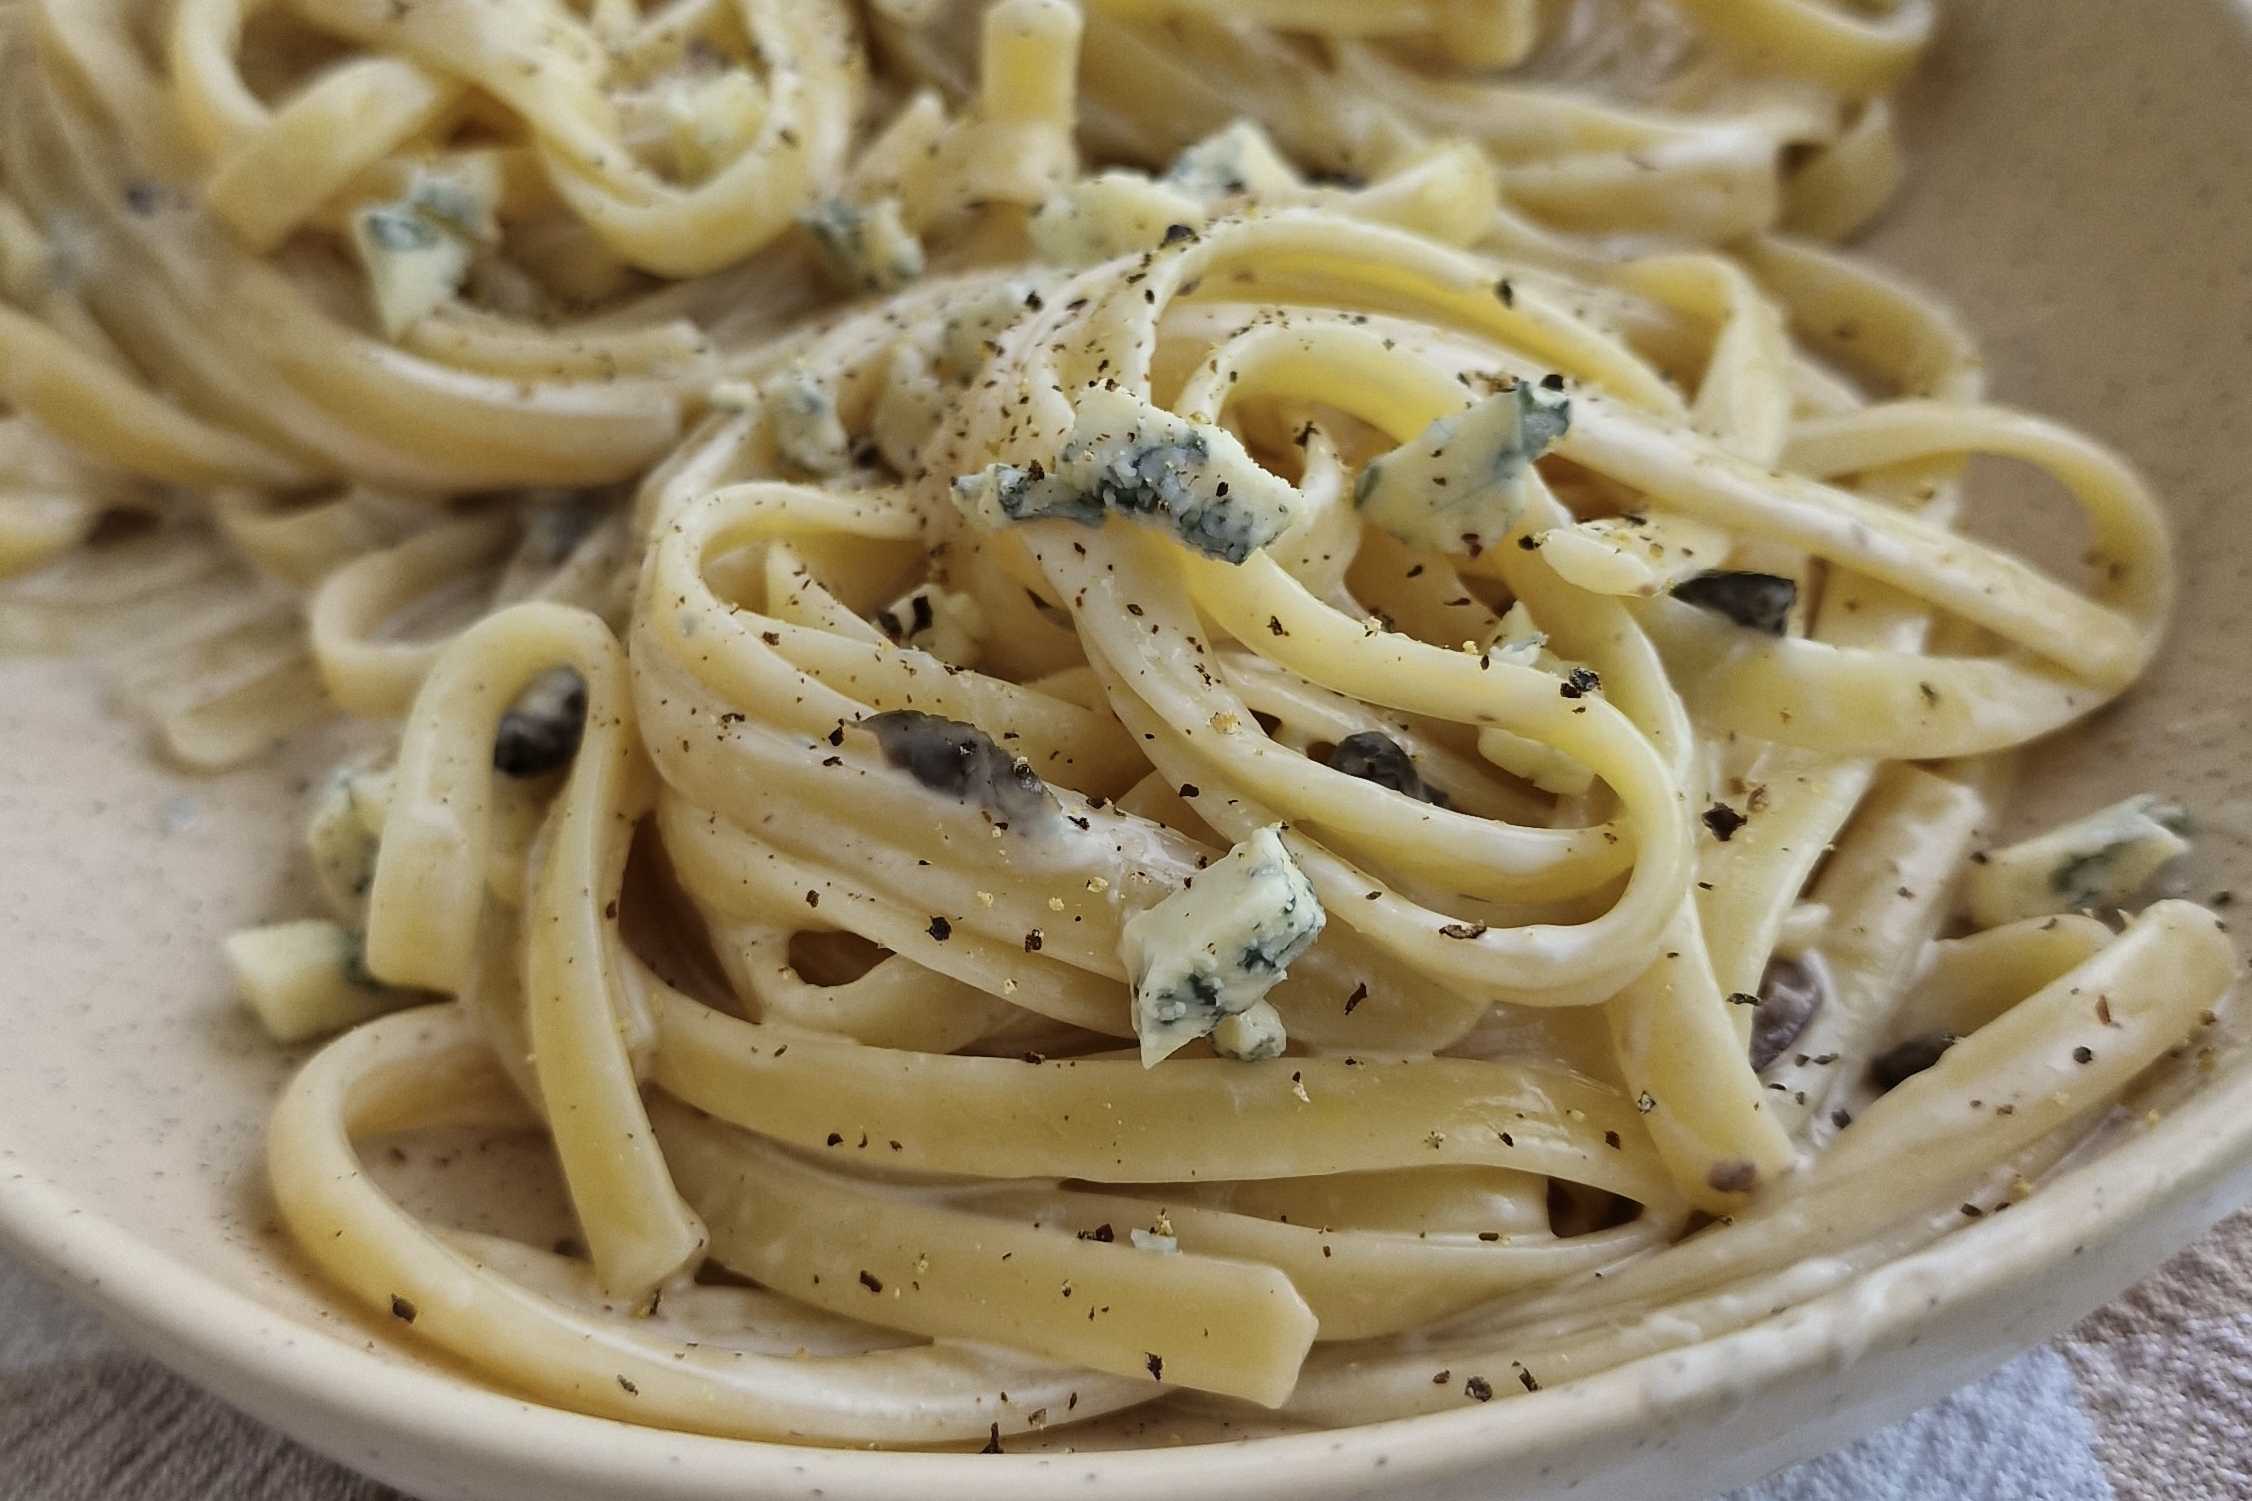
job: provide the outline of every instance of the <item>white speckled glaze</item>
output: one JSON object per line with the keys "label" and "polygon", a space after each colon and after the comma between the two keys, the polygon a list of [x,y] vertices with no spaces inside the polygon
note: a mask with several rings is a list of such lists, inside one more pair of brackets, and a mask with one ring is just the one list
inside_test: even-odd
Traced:
{"label": "white speckled glaze", "polygon": [[[259,1144],[267,1102],[289,1066],[228,1000],[215,944],[228,927],[290,910],[297,797],[321,747],[297,746],[286,764],[201,783],[163,773],[67,663],[0,661],[0,1240],[107,1310],[160,1358],[321,1450],[434,1501],[755,1501],[782,1497],[1018,1501],[1059,1496],[1504,1498],[1685,1496],[1747,1480],[1932,1402],[2111,1297],[2252,1192],[2252,1062],[2157,1080],[2160,1121],[2128,1127],[2026,1202],[1839,1292],[1739,1334],[1529,1396],[1422,1419],[1329,1433],[1167,1450],[988,1457],[840,1453],[682,1437],[546,1410],[470,1384],[329,1299],[291,1260],[262,1191]],[[1944,42],[1905,104],[1916,176],[1876,248],[1956,301],[1986,338],[1999,397],[2078,422],[2127,450],[2163,491],[2184,542],[2185,597],[2172,648],[2148,685],[2070,740],[2035,757],[2027,803],[2079,807],[2152,786],[2198,807],[2205,833],[2187,891],[2252,890],[2252,785],[2243,726],[2252,719],[2252,518],[2243,490],[2252,468],[2252,259],[2252,15],[2236,0],[2145,0],[2130,9],[2104,0],[1952,0]],[[1984,491],[2001,528],[2015,525],[2004,484]],[[468,1183],[508,1177],[469,1161]]]}

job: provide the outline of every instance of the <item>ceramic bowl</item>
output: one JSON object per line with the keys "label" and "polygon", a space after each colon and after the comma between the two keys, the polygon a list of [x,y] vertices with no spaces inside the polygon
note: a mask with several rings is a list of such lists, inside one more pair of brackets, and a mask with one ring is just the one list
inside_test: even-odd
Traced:
{"label": "ceramic bowl", "polygon": [[[214,781],[163,772],[78,665],[17,659],[0,669],[0,1240],[105,1311],[164,1362],[312,1446],[431,1501],[734,1501],[789,1497],[995,1501],[1114,1496],[1187,1498],[1685,1496],[1745,1481],[1908,1413],[2098,1307],[2252,1193],[2252,1068],[2238,1062],[2154,1080],[2162,1118],[2119,1128],[2026,1202],[1823,1298],[1733,1335],[1507,1402],[1336,1432],[1201,1445],[1159,1423],[1138,1450],[970,1456],[820,1451],[677,1436],[535,1406],[477,1385],[329,1297],[292,1259],[262,1188],[260,1141],[267,1104],[293,1061],[267,1045],[228,997],[216,942],[230,927],[294,910],[296,808],[322,747]],[[2241,397],[2251,348],[2252,17],[2233,0],[2140,0],[2130,25],[2108,0],[1951,5],[1942,42],[1903,104],[1915,175],[1873,248],[1952,299],[1986,338],[1997,396],[2080,424],[2127,450],[2161,488],[2184,542],[2184,600],[2171,648],[2146,686],[2029,766],[2027,816],[2161,786],[2198,808],[2205,833],[2189,894],[2252,886],[2252,779],[2242,727],[2252,719],[2252,515],[2240,495],[2252,465],[2252,415]],[[521,1174],[467,1151],[396,1170],[483,1212],[538,1216]],[[2026,527],[2002,479],[1984,491],[1997,528]]]}

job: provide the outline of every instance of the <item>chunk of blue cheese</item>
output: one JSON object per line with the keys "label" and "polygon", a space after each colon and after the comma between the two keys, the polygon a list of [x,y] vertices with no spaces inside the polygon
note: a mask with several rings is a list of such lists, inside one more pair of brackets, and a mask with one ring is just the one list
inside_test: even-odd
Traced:
{"label": "chunk of blue cheese", "polygon": [[1162,181],[1179,191],[1209,205],[1242,198],[1263,199],[1290,198],[1304,188],[1303,180],[1262,128],[1249,120],[1241,120],[1186,148],[1169,167]]}
{"label": "chunk of blue cheese", "polygon": [[1094,388],[1080,398],[1073,428],[1051,466],[996,464],[955,481],[954,501],[973,521],[994,529],[1013,522],[1055,518],[1099,526],[1112,511],[1168,528],[1188,547],[1237,565],[1288,529],[1303,509],[1303,499],[1289,483],[1259,466],[1224,427],[1189,422],[1122,389]]}
{"label": "chunk of blue cheese", "polygon": [[2153,794],[2140,794],[2013,845],[1974,856],[1965,894],[1972,919],[1984,928],[2029,918],[2099,907],[2115,907],[2130,901],[2166,863],[2189,850],[2187,815],[2182,808]]}
{"label": "chunk of blue cheese", "polygon": [[498,238],[492,203],[470,183],[442,173],[417,173],[407,193],[395,201],[370,205],[351,215],[348,239],[365,270],[377,319],[387,337],[394,338],[458,294],[481,245]]}
{"label": "chunk of blue cheese", "polygon": [[840,474],[851,464],[850,441],[830,387],[802,366],[791,366],[772,377],[762,388],[765,415],[776,450],[786,462],[805,473],[818,476]]}
{"label": "chunk of blue cheese", "polygon": [[1501,542],[1515,526],[1531,493],[1533,462],[1570,429],[1570,402],[1559,386],[1519,381],[1457,413],[1438,419],[1411,441],[1371,461],[1362,471],[1355,492],[1356,505],[1369,522],[1412,546],[1444,553],[1478,553]]}
{"label": "chunk of blue cheese", "polygon": [[1281,1020],[1264,998],[1319,935],[1326,917],[1316,893],[1280,839],[1280,824],[1261,828],[1167,899],[1128,920],[1119,947],[1133,986],[1132,1018],[1145,1068],[1154,1066],[1191,1041],[1227,1029],[1226,1044],[1231,1057],[1270,1057],[1280,1053],[1285,1040]]}
{"label": "chunk of blue cheese", "polygon": [[921,240],[904,223],[899,199],[889,196],[864,205],[844,198],[825,198],[799,217],[813,238],[834,278],[846,287],[867,292],[891,292],[923,275],[926,258]]}
{"label": "chunk of blue cheese", "polygon": [[317,890],[340,924],[363,925],[392,787],[391,772],[348,764],[333,771],[313,797],[307,820],[306,845]]}

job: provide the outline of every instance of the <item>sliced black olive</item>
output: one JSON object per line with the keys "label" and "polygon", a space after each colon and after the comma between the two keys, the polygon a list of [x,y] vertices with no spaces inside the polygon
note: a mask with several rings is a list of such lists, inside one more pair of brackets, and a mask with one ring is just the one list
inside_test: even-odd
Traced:
{"label": "sliced black olive", "polygon": [[1940,1031],[1909,1038],[1876,1057],[1871,1064],[1871,1075],[1884,1089],[1889,1089],[1934,1066],[1957,1039],[1953,1034]]}
{"label": "sliced black olive", "polygon": [[1327,765],[1343,773],[1444,808],[1451,805],[1445,793],[1426,786],[1408,752],[1391,738],[1377,731],[1358,732],[1337,743],[1327,755]]}
{"label": "sliced black olive", "polygon": [[1773,635],[1782,635],[1798,594],[1796,582],[1790,578],[1749,571],[1713,571],[1685,580],[1672,590],[1674,598],[1722,615],[1741,627]]}
{"label": "sliced black olive", "polygon": [[1763,978],[1758,1004],[1754,1012],[1749,1058],[1755,1071],[1764,1071],[1802,1034],[1826,999],[1818,971],[1793,959],[1778,959],[1770,963]]}
{"label": "sliced black olive", "polygon": [[1026,825],[1055,811],[1057,806],[1045,783],[1026,761],[1007,752],[976,726],[912,710],[897,710],[871,716],[859,723],[874,734],[887,763],[908,773],[929,790],[985,808],[997,821]]}
{"label": "sliced black olive", "polygon": [[575,754],[583,736],[587,707],[586,683],[573,668],[555,668],[535,679],[501,719],[492,754],[494,768],[511,777],[528,778],[548,774],[567,764]]}

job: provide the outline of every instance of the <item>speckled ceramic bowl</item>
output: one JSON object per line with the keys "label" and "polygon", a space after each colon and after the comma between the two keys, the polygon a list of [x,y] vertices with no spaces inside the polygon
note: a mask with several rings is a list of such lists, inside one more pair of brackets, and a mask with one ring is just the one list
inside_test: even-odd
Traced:
{"label": "speckled ceramic bowl", "polygon": [[[434,1501],[746,1501],[773,1498],[1327,1497],[1683,1496],[1747,1480],[1927,1404],[2104,1302],[2252,1192],[2252,1067],[2238,1062],[2154,1082],[2163,1119],[2126,1129],[2023,1204],[1840,1291],[1738,1334],[1508,1402],[1347,1431],[1182,1448],[995,1456],[840,1453],[682,1437],[536,1407],[473,1384],[332,1301],[292,1261],[262,1190],[259,1141],[268,1102],[292,1061],[269,1048],[229,1001],[216,950],[222,932],[285,908],[298,792],[320,754],[206,783],[163,774],[70,664],[9,660],[0,676],[0,1238],[108,1312],[158,1357],[313,1446]],[[2029,802],[2082,805],[2158,785],[2199,806],[2206,835],[2189,890],[2252,889],[2252,785],[2243,726],[2252,720],[2252,514],[2241,497],[2252,454],[2243,372],[2252,364],[2252,20],[2236,0],[2140,0],[2129,25],[2109,0],[1956,0],[1943,44],[1905,106],[1917,174],[1878,249],[1950,296],[1986,335],[1999,396],[2074,420],[2126,448],[2162,489],[2185,539],[2186,595],[2173,646],[2150,684],[2072,741],[2035,758]],[[409,1188],[536,1218],[520,1174],[438,1153]]]}

